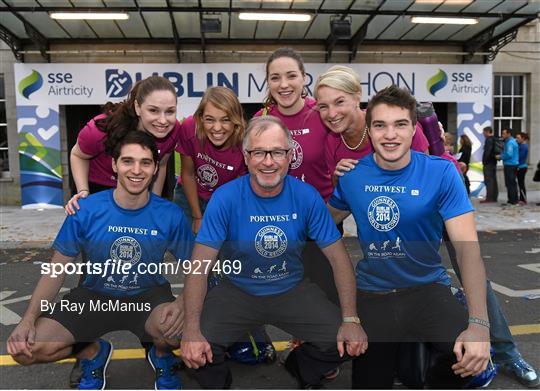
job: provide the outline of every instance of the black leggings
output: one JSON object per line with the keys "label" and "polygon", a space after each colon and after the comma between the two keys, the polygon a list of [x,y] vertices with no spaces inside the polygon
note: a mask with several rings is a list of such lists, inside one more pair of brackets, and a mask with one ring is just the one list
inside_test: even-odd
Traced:
{"label": "black leggings", "polygon": [[524,167],[522,168],[518,168],[517,171],[517,177],[519,196],[519,200],[526,203],[527,201],[527,197],[525,185],[525,176],[527,172],[528,167]]}
{"label": "black leggings", "polygon": [[454,342],[459,334],[467,328],[467,313],[463,306],[454,298],[449,287],[439,284],[429,284],[415,287],[394,293],[382,294],[358,292],[357,299],[358,312],[364,329],[368,336],[369,346],[366,353],[353,360],[352,389],[392,389],[394,374],[397,366],[398,350],[402,343],[426,342],[438,353],[436,362],[430,367],[426,377],[427,387],[432,388],[442,388],[461,389],[470,379],[454,374],[451,367],[456,361],[453,351]]}

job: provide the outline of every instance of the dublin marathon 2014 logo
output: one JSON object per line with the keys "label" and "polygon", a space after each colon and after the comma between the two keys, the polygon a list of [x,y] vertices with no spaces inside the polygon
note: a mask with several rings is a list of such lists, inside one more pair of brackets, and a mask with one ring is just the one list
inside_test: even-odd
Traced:
{"label": "dublin marathon 2014 logo", "polygon": [[427,80],[427,87],[430,93],[434,96],[435,96],[436,92],[437,92],[446,86],[448,82],[448,77],[446,73],[442,70],[440,68],[437,73],[433,76]]}
{"label": "dublin marathon 2014 logo", "polygon": [[21,80],[18,85],[18,89],[19,93],[27,99],[29,99],[30,95],[35,92],[39,90],[43,85],[43,78],[40,73],[35,70],[32,70],[32,73]]}

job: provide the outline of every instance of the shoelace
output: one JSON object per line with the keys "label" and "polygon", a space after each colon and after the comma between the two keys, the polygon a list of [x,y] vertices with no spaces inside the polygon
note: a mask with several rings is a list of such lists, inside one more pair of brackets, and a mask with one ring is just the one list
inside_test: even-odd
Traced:
{"label": "shoelace", "polygon": [[533,370],[531,366],[526,362],[522,359],[517,360],[519,361],[513,363],[514,365],[515,366],[521,369],[525,369],[528,372]]}

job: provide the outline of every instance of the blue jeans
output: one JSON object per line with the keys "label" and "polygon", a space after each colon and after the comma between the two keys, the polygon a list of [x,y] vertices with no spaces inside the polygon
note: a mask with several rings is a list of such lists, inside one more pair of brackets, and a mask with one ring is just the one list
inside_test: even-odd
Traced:
{"label": "blue jeans", "polygon": [[[501,364],[515,361],[521,357],[509,328],[508,324],[497,298],[492,288],[489,279],[486,282],[486,288],[487,310],[490,323],[490,334],[491,344],[494,352],[493,359],[495,363]],[[443,234],[444,240],[452,266],[460,282],[462,282],[461,275],[457,261],[455,250],[445,229]]]}
{"label": "blue jeans", "polygon": [[[183,190],[183,186],[177,183],[174,191],[173,202],[180,206],[184,212],[187,221],[190,228],[192,223],[193,217],[192,212],[187,199]],[[203,215],[209,201],[205,200],[198,196],[199,200],[199,204],[201,211]]]}

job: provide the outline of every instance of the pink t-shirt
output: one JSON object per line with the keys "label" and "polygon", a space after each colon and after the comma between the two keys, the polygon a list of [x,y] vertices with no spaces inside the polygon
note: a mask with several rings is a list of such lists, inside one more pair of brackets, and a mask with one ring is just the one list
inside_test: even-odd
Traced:
{"label": "pink t-shirt", "polygon": [[[331,150],[333,151],[328,165],[332,168],[332,173],[334,172],[338,162],[343,159],[355,159],[359,160],[373,152],[371,141],[367,135],[369,142],[365,143],[362,147],[356,150],[351,150],[346,147],[338,134],[332,133],[330,140],[335,145]],[[423,131],[421,124],[417,122],[416,127],[416,131],[412,139],[411,149],[420,152],[424,152],[429,148],[429,143]]]}
{"label": "pink t-shirt", "polygon": [[224,150],[217,149],[210,141],[206,140],[202,148],[196,134],[196,125],[192,116],[185,118],[181,126],[181,135],[176,150],[183,155],[188,156],[193,160],[197,185],[197,193],[199,197],[205,200],[209,199],[216,188],[238,177],[247,173],[241,148],[238,146],[231,147]]}
{"label": "pink t-shirt", "polygon": [[[294,142],[294,152],[289,174],[315,187],[326,202],[333,193],[333,188],[331,178],[331,173],[328,164],[332,144],[328,142],[329,132],[320,118],[319,112],[315,108],[316,102],[314,99],[307,97],[303,109],[299,112],[290,116],[280,113],[276,106],[272,106],[267,114],[280,118],[290,131]],[[260,109],[254,116],[261,116],[264,109]]]}
{"label": "pink t-shirt", "polygon": [[449,152],[445,151],[440,157],[450,161],[451,162],[452,162],[460,174],[461,176],[462,172],[458,162],[455,158],[455,157],[450,154]]}
{"label": "pink t-shirt", "polygon": [[[82,152],[91,156],[89,171],[89,182],[105,186],[116,187],[116,177],[112,167],[112,157],[105,153],[105,148],[104,143],[106,134],[97,127],[95,121],[106,117],[104,114],[100,114],[88,122],[79,132],[77,142]],[[177,120],[175,127],[165,138],[160,139],[154,138],[158,149],[160,159],[165,155],[171,153],[174,149],[177,143],[180,132],[180,124]]]}

